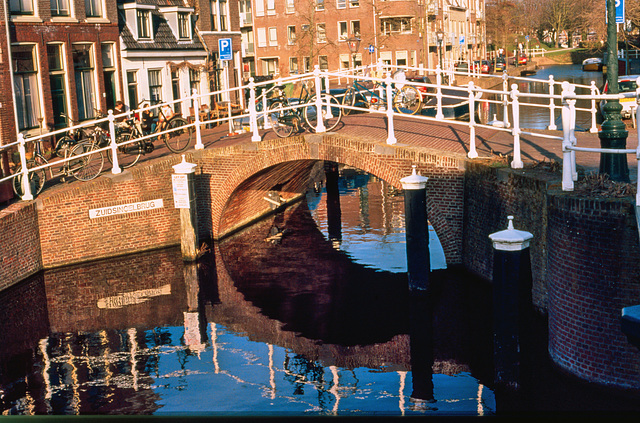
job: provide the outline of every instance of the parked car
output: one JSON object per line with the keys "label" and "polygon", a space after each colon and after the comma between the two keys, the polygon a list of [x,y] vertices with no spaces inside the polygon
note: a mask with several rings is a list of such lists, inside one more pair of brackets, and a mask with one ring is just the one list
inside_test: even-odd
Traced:
{"label": "parked car", "polygon": [[454,70],[458,72],[469,72],[469,63],[464,61],[457,61],[454,66]]}
{"label": "parked car", "polygon": [[480,72],[484,74],[489,74],[493,72],[494,67],[493,62],[486,60],[482,60],[481,63],[480,68]]}
{"label": "parked car", "polygon": [[500,57],[501,58],[497,58],[495,64],[495,71],[498,72],[502,72],[506,70],[506,65],[507,67],[506,61],[504,58]]}
{"label": "parked car", "polygon": [[[635,92],[637,88],[637,80],[640,75],[625,75],[618,77],[618,81],[619,93]],[[623,118],[629,119],[636,109],[637,105],[635,96],[634,97],[620,99],[620,103],[622,106],[621,114]],[[607,94],[609,90],[608,82],[605,82],[604,86],[601,91],[603,94]],[[602,100],[600,103],[600,111],[602,113],[606,100]]]}
{"label": "parked car", "polygon": [[[416,87],[421,94],[423,103],[429,100],[429,94],[433,94],[436,91],[434,87],[430,87],[420,86],[416,85]],[[430,78],[426,76],[407,76],[406,80],[410,83],[411,82],[415,82],[423,84],[433,84],[434,82],[430,80]]]}
{"label": "parked car", "polygon": [[528,59],[526,55],[520,55],[518,58],[518,65],[526,65],[528,61]]}

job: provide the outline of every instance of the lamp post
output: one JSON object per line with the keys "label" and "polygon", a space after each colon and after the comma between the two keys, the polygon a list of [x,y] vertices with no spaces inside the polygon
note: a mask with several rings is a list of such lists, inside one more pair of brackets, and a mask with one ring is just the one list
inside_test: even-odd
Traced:
{"label": "lamp post", "polygon": [[352,53],[353,67],[355,70],[356,66],[356,55],[359,48],[360,43],[361,39],[357,37],[352,37],[348,39],[347,40],[347,44],[351,53]]}
{"label": "lamp post", "polygon": [[439,53],[439,62],[440,68],[442,71],[443,67],[443,59],[442,48],[444,37],[444,32],[441,30],[437,30],[436,33],[437,40]]}
{"label": "lamp post", "polygon": [[[618,99],[608,100],[603,108],[603,113],[605,117],[598,135],[600,139],[601,148],[620,149],[625,149],[628,133],[620,113],[622,106]],[[617,36],[616,13],[614,0],[607,0],[607,81],[609,94],[619,94],[618,79]],[[611,180],[621,182],[629,182],[629,173],[626,154],[601,153],[599,170],[600,174],[608,174]]]}

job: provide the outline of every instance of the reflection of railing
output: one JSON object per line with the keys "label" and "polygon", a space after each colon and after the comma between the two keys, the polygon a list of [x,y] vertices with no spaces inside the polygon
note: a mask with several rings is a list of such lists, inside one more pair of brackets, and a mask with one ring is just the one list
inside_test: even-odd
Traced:
{"label": "reflection of railing", "polygon": [[[399,69],[422,75],[426,74],[435,75],[435,83],[423,83],[411,81],[411,85],[430,91],[426,96],[435,97],[437,111],[435,117],[402,114],[403,119],[411,119],[425,123],[443,120],[443,97],[468,98],[470,110],[475,110],[479,95],[494,95],[498,100],[482,99],[487,102],[492,102],[503,108],[503,121],[500,127],[485,125],[475,122],[475,113],[469,113],[468,121],[449,120],[450,124],[469,127],[469,158],[477,158],[475,128],[481,127],[510,132],[513,136],[513,156],[512,167],[517,168],[523,167],[520,148],[520,134],[562,141],[563,151],[570,146],[573,153],[581,150],[575,146],[576,113],[589,113],[591,117],[591,132],[597,132],[595,123],[597,111],[596,102],[609,96],[601,96],[593,81],[590,86],[569,85],[570,89],[558,94],[555,87],[559,84],[550,77],[548,81],[522,77],[514,78],[507,75],[482,75],[483,78],[497,78],[502,80],[502,90],[489,90],[480,88],[471,83],[465,86],[450,85],[454,78],[469,74],[446,70],[396,66],[379,63],[369,66],[335,72],[320,71],[317,65],[314,72],[258,83],[251,82],[247,85],[200,95],[196,94],[166,103],[170,105],[177,103],[193,104],[193,110],[198,110],[204,98],[222,94],[227,98],[245,99],[244,93],[248,90],[249,99],[244,110],[230,102],[226,103],[227,113],[202,120],[199,113],[194,113],[190,125],[195,128],[196,142],[195,149],[202,149],[201,126],[205,124],[228,122],[230,132],[234,132],[234,121],[248,119],[248,125],[252,134],[251,141],[258,142],[262,140],[257,122],[264,120],[268,106],[266,96],[257,102],[256,90],[274,82],[279,85],[310,80],[317,87],[323,87],[329,93],[331,81],[354,80],[384,83],[390,89],[392,82],[391,72]],[[571,116],[562,136],[528,130],[523,132],[520,118],[522,107],[547,107],[549,111],[549,129],[555,129],[555,109],[562,109],[563,123],[567,112]],[[117,158],[119,153],[115,139],[115,121],[117,117],[110,111],[107,118],[82,123],[73,128],[79,128],[109,123],[110,145],[101,149],[110,151],[114,159],[112,173],[121,173]],[[373,115],[377,114],[387,118],[387,144],[396,144],[394,118],[397,114],[392,108],[367,111]],[[27,163],[25,143],[69,130],[67,129],[27,139],[20,133],[18,141],[1,147],[0,150],[18,147],[21,163]],[[533,82],[547,84],[547,93],[521,93],[516,82]],[[33,198],[28,182],[28,174],[34,170],[22,166],[24,200],[29,200]],[[591,101],[591,108],[579,108],[567,98]],[[318,114],[316,133],[325,132],[323,118]],[[575,95],[576,86],[589,91],[588,95]],[[563,181],[563,187],[568,190],[573,189],[573,182]],[[609,151],[613,153],[628,154],[633,150]],[[637,93],[625,93],[618,97],[635,97]],[[443,93],[445,87],[448,92],[457,91],[456,96]],[[0,182],[14,178],[16,174],[0,179]],[[160,104],[143,110],[164,106]],[[127,113],[141,113],[142,109]],[[548,106],[539,102],[548,100]],[[317,101],[321,102],[321,96],[317,96]],[[321,110],[321,104],[317,104],[317,109]],[[349,106],[340,105],[343,109]],[[131,143],[138,141],[132,138]]]}

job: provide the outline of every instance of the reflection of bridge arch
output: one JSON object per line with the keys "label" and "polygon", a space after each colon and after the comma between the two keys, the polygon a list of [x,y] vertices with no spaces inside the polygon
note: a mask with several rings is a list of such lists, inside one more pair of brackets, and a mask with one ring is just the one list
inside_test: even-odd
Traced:
{"label": "reflection of bridge arch", "polygon": [[377,177],[400,189],[400,179],[411,174],[411,166],[415,165],[423,175],[429,177],[427,202],[429,218],[442,244],[448,264],[461,263],[463,199],[463,159],[451,154],[404,146],[390,146],[369,141],[345,138],[333,134],[324,136],[318,135],[300,136],[282,140],[264,141],[258,145],[238,147],[233,151],[225,150],[225,158],[220,157],[220,151],[206,150],[198,157],[202,164],[203,173],[211,175],[210,191],[207,193],[211,204],[210,224],[213,237],[219,238],[251,221],[259,210],[268,211],[272,205],[263,199],[270,192],[276,192],[283,200],[291,200],[302,194],[307,188],[309,174],[318,161],[330,161],[360,169]]}

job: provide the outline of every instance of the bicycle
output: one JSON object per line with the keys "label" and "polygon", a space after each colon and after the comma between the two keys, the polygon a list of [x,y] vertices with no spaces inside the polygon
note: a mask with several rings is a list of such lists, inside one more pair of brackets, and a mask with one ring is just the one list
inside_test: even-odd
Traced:
{"label": "bicycle", "polygon": [[[301,86],[300,97],[294,99],[287,96],[284,90],[285,86],[281,85],[277,86],[267,113],[267,118],[271,126],[278,137],[283,138],[290,136],[294,131],[299,132],[302,128],[304,123],[312,131],[316,130],[318,120],[318,116],[316,102],[316,95],[310,95],[307,85],[304,81]],[[321,110],[324,125],[327,131],[331,131],[340,123],[342,116],[342,111],[339,101],[332,95],[325,93],[321,93],[321,100],[322,105]]]}
{"label": "bicycle", "polygon": [[[159,118],[158,123],[155,128],[151,131],[151,115],[145,110],[141,119],[136,115],[116,124],[116,140],[118,152],[123,153],[117,157],[121,168],[126,169],[136,164],[142,155],[153,152],[155,148],[154,141],[159,137],[152,137],[130,142],[141,137],[165,131],[172,131],[161,135],[162,140],[170,151],[174,153],[180,153],[185,151],[191,143],[194,128],[180,115],[167,116],[167,111],[162,108],[158,108]],[[108,159],[112,164],[112,153],[110,149],[106,151]],[[143,101],[138,105],[139,109],[147,101]]]}
{"label": "bicycle", "polygon": [[[53,149],[54,154],[59,157],[64,157],[64,148],[70,148],[74,145],[83,140],[90,138],[90,135],[86,129],[82,128],[77,128],[68,130],[65,135],[64,135],[57,140]],[[70,125],[68,126],[74,126],[75,122],[68,116],[61,113],[61,117],[67,119]]]}
{"label": "bicycle", "polygon": [[[346,116],[355,111],[348,107],[355,107],[357,99],[364,103],[366,108],[379,107],[382,105],[386,107],[386,85],[383,83],[374,83],[371,89],[354,79],[352,83],[347,89],[342,100],[342,105],[346,106],[343,111]],[[396,112],[404,114],[415,114],[421,110],[422,100],[420,92],[413,86],[397,82],[392,85],[393,93],[392,107]],[[382,94],[375,92],[382,87]],[[398,75],[402,70],[393,75]]]}
{"label": "bicycle", "polygon": [[[80,140],[75,145],[63,144],[60,148],[63,160],[53,163],[49,168],[49,177],[52,179],[58,176],[62,176],[61,181],[65,182],[66,177],[71,176],[81,181],[88,181],[97,177],[102,171],[104,164],[104,157],[94,139]],[[43,138],[39,138],[35,143],[34,153],[32,159],[28,159],[26,164],[28,169],[35,167],[45,166],[49,164],[48,160],[44,157]],[[47,178],[47,173],[44,168],[29,172],[28,180],[32,187],[32,193],[37,196],[42,190]],[[24,194],[22,183],[22,164],[16,170],[17,175],[13,180],[12,186],[15,194],[21,198]],[[53,165],[62,161],[62,164],[58,171],[54,174]]]}

